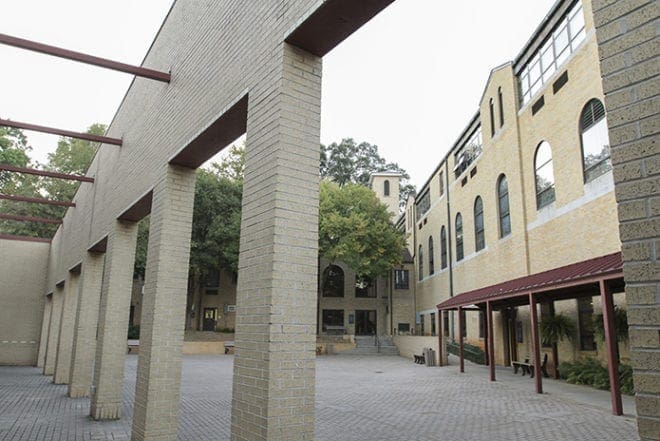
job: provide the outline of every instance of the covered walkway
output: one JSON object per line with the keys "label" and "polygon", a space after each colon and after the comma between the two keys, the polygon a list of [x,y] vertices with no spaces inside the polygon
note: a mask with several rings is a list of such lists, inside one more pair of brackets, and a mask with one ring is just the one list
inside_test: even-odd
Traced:
{"label": "covered walkway", "polygon": [[[509,307],[529,305],[532,336],[533,355],[532,361],[536,393],[543,393],[542,370],[537,303],[601,295],[609,376],[611,388],[611,402],[612,414],[623,415],[622,401],[618,371],[617,346],[613,320],[614,308],[612,293],[624,291],[623,270],[621,252],[610,254],[489,286],[460,294],[437,305],[439,317],[447,310],[458,310],[459,329],[463,329],[463,310],[484,310],[486,314],[486,355],[491,381],[496,381],[495,360],[493,330],[493,311]],[[459,337],[459,360],[460,372],[464,372],[464,340]],[[555,346],[553,350],[553,364],[557,366],[558,354]],[[442,341],[440,347],[445,347]]]}

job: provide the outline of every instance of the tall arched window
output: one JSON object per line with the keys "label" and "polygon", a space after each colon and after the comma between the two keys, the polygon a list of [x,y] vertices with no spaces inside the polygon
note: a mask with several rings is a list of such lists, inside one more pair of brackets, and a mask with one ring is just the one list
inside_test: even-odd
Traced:
{"label": "tall arched window", "polygon": [[510,219],[508,186],[505,175],[501,175],[498,181],[497,186],[499,219],[500,239],[510,234],[511,230]]}
{"label": "tall arched window", "polygon": [[390,194],[390,184],[389,180],[385,180],[384,183],[384,196],[389,196]]}
{"label": "tall arched window", "polygon": [[344,297],[344,272],[338,265],[330,265],[323,271],[322,288],[323,297]]}
{"label": "tall arched window", "polygon": [[429,275],[435,274],[434,273],[434,259],[433,240],[431,236],[430,236],[428,240],[428,244],[429,262]]}
{"label": "tall arched window", "polygon": [[464,256],[463,243],[463,231],[462,216],[459,212],[456,216],[455,224],[456,238],[456,257],[457,261],[462,260]]}
{"label": "tall arched window", "polygon": [[498,89],[498,98],[499,116],[499,120],[500,126],[501,128],[504,124],[504,120],[503,99],[502,90],[500,86]]}
{"label": "tall arched window", "polygon": [[481,197],[477,195],[474,205],[474,217],[475,239],[475,250],[477,251],[482,250],[485,246],[484,214],[483,213],[483,203]]}
{"label": "tall arched window", "polygon": [[447,241],[446,230],[445,226],[442,226],[440,234],[441,246],[441,268],[443,269],[447,267]]}
{"label": "tall arched window", "polygon": [[536,190],[537,210],[555,201],[555,185],[552,158],[552,151],[549,143],[544,141],[539,144],[536,152],[534,164],[535,164],[535,176]]}
{"label": "tall arched window", "polygon": [[604,106],[598,99],[592,99],[585,106],[582,111],[580,119],[580,128],[583,162],[584,183],[586,183],[607,172],[612,169],[610,154],[608,131]]}
{"label": "tall arched window", "polygon": [[494,103],[492,97],[489,101],[489,109],[490,119],[491,133],[491,137],[495,135],[495,130],[496,130],[495,126],[494,107]]}
{"label": "tall arched window", "polygon": [[423,277],[423,249],[422,245],[419,245],[418,252],[418,280],[422,281]]}

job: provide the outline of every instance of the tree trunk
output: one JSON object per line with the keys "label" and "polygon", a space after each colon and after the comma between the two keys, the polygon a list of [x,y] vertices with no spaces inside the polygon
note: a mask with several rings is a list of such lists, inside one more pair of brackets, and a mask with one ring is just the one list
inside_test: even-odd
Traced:
{"label": "tree trunk", "polygon": [[553,375],[554,379],[559,379],[559,373],[558,366],[559,362],[558,357],[558,350],[557,343],[553,343],[552,346],[553,371]]}

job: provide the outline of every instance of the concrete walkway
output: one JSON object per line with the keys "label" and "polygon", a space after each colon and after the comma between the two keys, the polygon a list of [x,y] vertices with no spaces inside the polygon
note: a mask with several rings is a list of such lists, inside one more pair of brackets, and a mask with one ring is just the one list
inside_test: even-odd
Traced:
{"label": "concrete walkway", "polygon": [[[316,439],[322,441],[377,440],[381,441],[552,440],[576,440],[621,441],[638,439],[633,416],[614,417],[603,401],[609,402],[608,392],[595,391],[597,399],[584,397],[592,393],[573,392],[571,396],[563,396],[562,388],[575,386],[546,384],[549,393],[541,395],[534,393],[532,381],[527,377],[514,376],[511,370],[497,371],[501,381],[490,383],[485,367],[469,365],[467,374],[459,374],[457,366],[428,368],[396,356],[348,357],[327,356],[317,358]],[[66,386],[54,385],[35,368],[0,367],[0,441],[31,440],[129,440],[137,356],[127,356],[124,392],[124,418],[118,421],[98,422],[88,420],[89,399],[66,399]],[[185,356],[183,368],[180,440],[229,440],[232,364],[234,356]],[[627,414],[632,409],[630,402],[624,404]]]}

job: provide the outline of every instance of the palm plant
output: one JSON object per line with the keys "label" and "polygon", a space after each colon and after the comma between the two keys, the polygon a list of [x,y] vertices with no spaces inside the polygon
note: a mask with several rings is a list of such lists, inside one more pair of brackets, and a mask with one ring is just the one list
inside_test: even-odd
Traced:
{"label": "palm plant", "polygon": [[576,334],[576,326],[573,320],[561,314],[546,317],[539,323],[541,337],[544,344],[552,346],[553,366],[553,375],[555,379],[559,379],[558,364],[558,353],[557,346],[559,342],[566,338],[570,341],[574,341]]}

